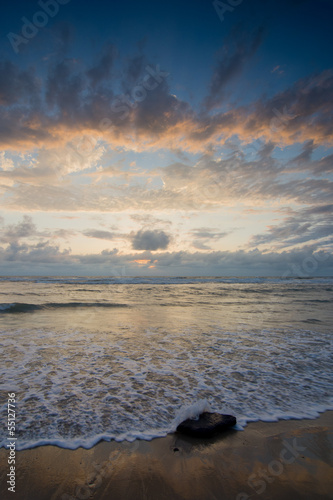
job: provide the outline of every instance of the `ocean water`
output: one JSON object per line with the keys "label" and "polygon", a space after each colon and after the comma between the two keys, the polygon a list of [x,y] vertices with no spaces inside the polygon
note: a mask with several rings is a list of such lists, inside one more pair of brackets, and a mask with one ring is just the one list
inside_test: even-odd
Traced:
{"label": "ocean water", "polygon": [[[44,444],[55,444],[66,448],[91,447],[100,440],[132,440],[136,438],[150,439],[174,431],[179,422],[204,410],[219,411],[236,415],[240,428],[255,420],[269,421],[294,418],[315,418],[321,412],[333,408],[333,358],[332,354],[333,278],[280,279],[276,278],[51,278],[16,278],[0,278],[0,375],[1,415],[7,415],[7,393],[16,393],[16,425],[17,449],[25,449]],[[8,430],[0,425],[0,447],[8,444]]]}

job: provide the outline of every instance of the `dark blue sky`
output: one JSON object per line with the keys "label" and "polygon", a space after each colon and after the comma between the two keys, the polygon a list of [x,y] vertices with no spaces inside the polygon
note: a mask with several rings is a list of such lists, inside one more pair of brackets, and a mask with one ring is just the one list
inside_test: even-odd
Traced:
{"label": "dark blue sky", "polygon": [[[223,23],[219,18],[212,2],[206,0],[155,2],[150,1],[100,2],[71,0],[65,5],[60,5],[58,14],[48,22],[28,44],[19,44],[20,54],[15,54],[6,36],[10,31],[19,35],[23,26],[22,16],[32,20],[35,13],[41,9],[36,1],[15,1],[15,9],[10,2],[5,3],[0,22],[2,39],[1,56],[9,59],[23,67],[32,64],[41,67],[46,64],[45,58],[51,58],[65,41],[68,45],[65,55],[91,63],[106,43],[114,44],[123,58],[144,52],[148,60],[161,63],[172,75],[171,84],[185,87],[199,99],[207,90],[207,85],[215,62],[225,43],[231,40],[236,33],[250,33],[263,28],[262,41],[256,52],[244,66],[242,73],[248,87],[244,92],[244,79],[236,86],[238,98],[246,101],[256,96],[260,91],[270,94],[313,72],[317,72],[331,67],[332,61],[333,33],[331,27],[333,5],[331,1],[320,0],[315,3],[308,1],[286,1],[244,0],[231,12],[226,11]],[[278,65],[284,72],[283,78],[277,78],[270,71]]]}

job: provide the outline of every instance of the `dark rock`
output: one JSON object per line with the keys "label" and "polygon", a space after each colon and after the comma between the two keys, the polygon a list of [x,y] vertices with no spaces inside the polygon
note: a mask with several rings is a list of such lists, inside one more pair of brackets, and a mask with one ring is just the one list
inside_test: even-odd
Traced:
{"label": "dark rock", "polygon": [[210,437],[235,425],[236,425],[236,418],[231,415],[225,415],[217,413],[203,412],[198,419],[188,419],[179,424],[177,428],[177,432],[178,432],[196,437],[204,437],[202,438]]}

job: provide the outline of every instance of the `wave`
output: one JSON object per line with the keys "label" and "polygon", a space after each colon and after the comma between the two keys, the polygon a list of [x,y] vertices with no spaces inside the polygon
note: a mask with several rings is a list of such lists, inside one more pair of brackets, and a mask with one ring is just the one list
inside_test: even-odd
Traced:
{"label": "wave", "polygon": [[[136,440],[150,441],[157,438],[161,438],[165,437],[169,434],[176,432],[177,424],[186,419],[198,417],[202,411],[214,411],[210,406],[210,404],[202,405],[203,410],[199,409],[202,403],[201,401],[187,407],[185,406],[178,411],[177,416],[171,423],[164,428],[160,428],[153,427],[143,431],[134,428],[124,432],[120,435],[110,432],[98,433],[88,436],[83,436],[71,438],[63,438],[56,436],[49,438],[21,438],[16,443],[16,449],[20,451],[37,448],[41,446],[55,446],[59,448],[70,450],[76,450],[80,448],[91,449],[97,444],[103,441],[108,442],[112,441],[124,443],[127,449],[131,449],[134,451],[138,448],[139,444]],[[289,420],[314,420],[327,411],[333,411],[333,405],[319,405],[307,409],[307,411],[284,413],[278,413],[249,418],[243,417],[239,418],[237,414],[237,423],[234,429],[243,432],[248,423],[261,421],[265,423]],[[6,448],[9,440],[3,439],[0,443],[0,449]],[[197,412],[190,411],[191,407],[198,408]],[[219,408],[216,411],[220,412],[224,410]],[[180,417],[183,413],[186,417]],[[206,403],[206,399],[202,402]],[[190,413],[190,417],[186,416]]]}
{"label": "wave", "polygon": [[29,277],[11,277],[1,276],[0,282],[20,282],[46,284],[69,285],[108,285],[117,284],[140,285],[175,285],[179,284],[183,285],[192,284],[218,283],[225,284],[266,284],[293,283],[297,285],[306,282],[311,282],[311,284],[332,284],[333,277],[288,277],[284,278],[280,277],[243,277],[230,276],[218,277],[209,277],[195,276],[191,277],[187,276],[177,277],[158,276],[152,277],[145,276],[133,277],[120,276],[96,277],[81,277],[83,276],[67,277],[62,276],[56,277],[51,276]]}
{"label": "wave", "polygon": [[40,304],[18,303],[4,303],[0,304],[0,313],[27,313],[44,310],[51,310],[71,308],[80,308],[93,307],[106,308],[129,307],[129,304],[113,303],[104,303],[94,302],[90,303],[84,302],[69,302],[67,303],[48,303]]}
{"label": "wave", "polygon": [[[188,330],[158,335],[156,331],[143,329],[144,335],[123,335],[123,330],[113,331],[112,342],[108,334],[92,338],[90,333],[83,331],[63,331],[56,334],[52,331],[23,331],[16,337],[11,330],[3,332],[3,361],[10,355],[11,363],[0,362],[0,378],[7,382],[0,386],[0,390],[20,393],[20,427],[17,432],[19,450],[50,444],[69,449],[90,448],[100,440],[131,441],[138,439],[153,439],[175,431],[179,423],[187,418],[194,418],[203,411],[215,411],[234,414],[240,427],[244,427],[251,421],[276,421],[280,419],[316,418],[322,411],[333,410],[332,387],[332,362],[331,335],[309,330],[296,330],[292,328],[283,332],[273,329],[254,334],[234,331],[226,332],[216,329],[202,331]],[[0,429],[0,448],[8,442],[6,433]]]}

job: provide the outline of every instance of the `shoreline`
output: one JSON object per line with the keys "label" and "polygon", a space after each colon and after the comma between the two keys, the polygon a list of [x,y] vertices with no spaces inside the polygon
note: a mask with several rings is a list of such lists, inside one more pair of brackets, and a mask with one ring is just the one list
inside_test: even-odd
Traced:
{"label": "shoreline", "polygon": [[[241,431],[232,429],[217,437],[205,440],[192,438],[175,433],[149,441],[139,440],[132,442],[101,441],[92,448],[71,450],[50,445],[19,451],[16,455],[16,487],[14,497],[18,500],[56,500],[99,499],[138,500],[142,499],[189,500],[235,500],[260,499],[264,500],[333,499],[333,411],[325,411],[317,419],[281,420],[277,422],[251,422]],[[0,448],[1,477],[0,494],[2,499],[13,498],[13,494],[7,490],[6,475],[9,471],[8,450]]]}

